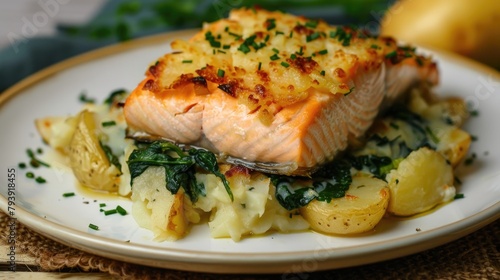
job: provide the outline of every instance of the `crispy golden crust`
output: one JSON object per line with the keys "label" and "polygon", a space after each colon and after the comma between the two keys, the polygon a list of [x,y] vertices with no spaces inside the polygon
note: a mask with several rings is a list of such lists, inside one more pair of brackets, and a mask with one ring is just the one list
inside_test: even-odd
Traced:
{"label": "crispy golden crust", "polygon": [[360,72],[379,68],[383,63],[390,64],[407,63],[427,68],[433,61],[415,54],[415,48],[405,47],[398,47],[395,40],[387,37],[381,38],[370,37],[365,33],[350,27],[339,27],[331,26],[320,20],[313,20],[288,14],[257,9],[242,8],[232,11],[228,18],[204,25],[203,29],[189,41],[177,40],[172,43],[173,53],[167,54],[149,69],[148,75],[153,78],[156,86],[148,85],[148,90],[159,92],[167,88],[176,88],[191,82],[200,83],[200,79],[213,83],[225,92],[249,107],[251,111],[258,111],[274,115],[282,108],[309,98],[308,89],[313,88],[322,92],[347,94],[353,89],[352,79]]}

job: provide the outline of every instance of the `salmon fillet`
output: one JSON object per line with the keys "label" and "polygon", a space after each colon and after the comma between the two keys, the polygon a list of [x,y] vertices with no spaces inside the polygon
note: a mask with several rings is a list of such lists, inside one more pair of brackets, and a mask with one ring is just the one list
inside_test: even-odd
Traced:
{"label": "salmon fillet", "polygon": [[398,46],[394,39],[385,37],[372,37],[354,28],[330,26],[322,21],[259,9],[242,8],[232,11],[229,17],[206,25],[188,41],[175,40],[171,45],[174,52],[166,54],[148,68],[145,78],[125,101],[124,112],[131,134],[171,140],[177,143],[203,147],[233,162],[269,172],[290,175],[307,175],[320,165],[331,160],[348,146],[349,139],[362,136],[371,125],[377,115],[397,99],[414,83],[424,81],[435,85],[438,80],[437,66],[430,58],[416,54],[415,49],[407,46]]}

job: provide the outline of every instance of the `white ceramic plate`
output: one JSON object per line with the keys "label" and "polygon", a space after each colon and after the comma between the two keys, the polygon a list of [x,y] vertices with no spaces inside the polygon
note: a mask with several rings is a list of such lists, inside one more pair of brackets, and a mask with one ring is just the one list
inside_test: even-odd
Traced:
{"label": "white ceramic plate", "polygon": [[[384,219],[374,232],[354,237],[336,237],[307,232],[291,234],[276,234],[244,239],[237,243],[227,239],[210,239],[207,226],[196,226],[185,239],[175,242],[155,243],[149,231],[137,227],[131,215],[123,216],[118,215],[104,216],[99,210],[99,203],[106,203],[108,208],[120,205],[130,211],[131,203],[126,199],[92,195],[76,188],[75,180],[67,168],[55,166],[51,168],[23,169],[18,167],[18,162],[27,162],[26,149],[43,147],[45,152],[40,158],[46,157],[49,149],[43,144],[34,127],[34,119],[43,116],[75,114],[82,107],[78,98],[83,91],[101,101],[112,91],[119,88],[133,89],[142,78],[148,63],[170,50],[169,43],[174,38],[191,36],[193,30],[158,36],[106,48],[65,61],[36,74],[18,84],[0,96],[1,161],[0,166],[0,207],[7,212],[9,199],[15,199],[14,216],[20,222],[51,238],[70,246],[102,256],[145,265],[185,270],[226,273],[304,272],[365,264],[402,256],[425,250],[451,241],[470,233],[498,218],[500,210],[500,154],[498,122],[500,118],[500,79],[498,74],[487,68],[451,55],[437,54],[443,82],[436,90],[444,95],[458,95],[466,98],[480,114],[467,123],[466,129],[479,138],[472,144],[472,150],[477,156],[474,165],[458,170],[458,176],[463,182],[458,191],[466,197],[443,206],[425,215],[409,219]],[[39,184],[25,176],[28,170],[47,179],[47,183]],[[15,191],[8,193],[9,168],[15,170]],[[65,198],[61,194],[75,191],[77,196]],[[101,230],[95,231],[88,227],[89,223],[97,224]]]}

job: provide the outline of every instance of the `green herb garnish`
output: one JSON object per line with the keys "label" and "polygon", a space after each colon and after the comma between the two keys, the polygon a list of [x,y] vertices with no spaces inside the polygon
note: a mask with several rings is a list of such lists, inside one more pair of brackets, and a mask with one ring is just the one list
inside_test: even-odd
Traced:
{"label": "green herb garnish", "polygon": [[121,171],[121,164],[117,156],[113,154],[112,150],[108,145],[104,145],[104,144],[100,142],[101,147],[103,150],[110,163],[114,165],[116,167]]}
{"label": "green herb garnish", "polygon": [[110,95],[105,99],[104,103],[109,105],[113,103],[116,99],[123,97],[127,92],[127,90],[123,89],[118,89],[110,93]]}
{"label": "green herb garnish", "polygon": [[46,183],[46,179],[45,179],[42,177],[39,176],[35,178],[35,181],[38,183],[42,183],[40,184],[45,183]]}
{"label": "green herb garnish", "polygon": [[309,42],[310,42],[319,38],[320,37],[320,33],[319,32],[315,32],[311,34],[306,36],[306,41]]}
{"label": "green herb garnish", "polygon": [[328,52],[328,50],[326,49],[319,51],[318,54],[323,55],[327,54]]}
{"label": "green herb garnish", "polygon": [[305,23],[306,28],[307,27],[314,28],[316,28],[319,22],[320,21],[315,20],[311,20]]}
{"label": "green herb garnish", "polygon": [[27,149],[26,151],[28,156],[30,159],[30,164],[34,167],[40,167],[38,166],[42,165],[46,167],[50,167],[50,165],[42,161],[37,158],[36,158],[35,154],[31,149]]}
{"label": "green herb garnish", "polygon": [[104,215],[109,216],[107,215],[112,215],[117,213],[117,210],[115,209],[109,209],[111,210],[106,210],[104,211]]}
{"label": "green herb garnish", "polygon": [[75,196],[75,193],[73,192],[67,192],[69,193],[65,193],[64,192],[63,197],[70,197]]}
{"label": "green herb garnish", "polygon": [[281,58],[277,55],[279,54],[275,54],[271,56],[270,59],[274,61],[275,60],[277,60]]}
{"label": "green herb garnish", "polygon": [[91,98],[88,97],[86,91],[82,91],[79,96],[79,100],[84,103],[95,103],[95,99]]}
{"label": "green herb garnish", "polygon": [[275,22],[276,20],[272,18],[271,19],[267,19],[265,23],[265,24],[267,27],[267,29],[268,31],[274,29],[276,26],[276,22]]}
{"label": "green herb garnish", "polygon": [[124,208],[119,205],[116,207],[116,211],[121,215],[122,215],[122,216],[127,214],[127,212]]}
{"label": "green herb garnish", "polygon": [[117,125],[116,124],[116,122],[114,121],[105,121],[107,122],[103,122],[100,124],[104,127],[108,127]]}
{"label": "green herb garnish", "polygon": [[99,227],[98,226],[91,223],[90,223],[88,227],[94,230],[99,230]]}

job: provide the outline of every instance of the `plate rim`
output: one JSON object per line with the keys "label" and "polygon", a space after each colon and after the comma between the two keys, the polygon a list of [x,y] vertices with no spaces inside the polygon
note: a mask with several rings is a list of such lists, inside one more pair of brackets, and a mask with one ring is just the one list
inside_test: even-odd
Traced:
{"label": "plate rim", "polygon": [[[105,257],[110,257],[117,260],[143,265],[200,272],[235,273],[283,273],[293,265],[306,261],[316,261],[316,270],[332,269],[372,263],[405,256],[439,246],[455,240],[473,232],[500,218],[500,201],[473,215],[461,220],[414,235],[400,237],[390,241],[381,241],[364,245],[360,245],[337,249],[322,260],[312,258],[319,253],[315,250],[280,253],[267,253],[263,255],[255,253],[226,253],[220,252],[214,253],[190,251],[168,248],[155,248],[149,245],[127,243],[113,239],[89,234],[39,217],[16,205],[16,218],[24,225],[44,236],[73,248]],[[21,93],[26,89],[63,70],[76,66],[82,63],[90,62],[110,54],[115,54],[145,46],[169,42],[176,38],[189,36],[201,29],[187,29],[158,34],[111,45],[77,55],[47,67],[23,79],[0,94],[0,109],[7,104],[9,99]],[[483,74],[493,75],[495,79],[500,80],[500,72],[488,66],[456,54],[430,48],[422,48],[443,58]],[[118,254],[116,250],[123,251],[125,247],[132,253],[138,253],[146,247],[149,254],[155,253],[148,257],[141,256],[137,257]],[[383,243],[389,244],[383,248],[386,253],[376,259],[369,258],[373,253],[380,254],[381,250],[374,250]],[[0,197],[0,208],[7,214],[7,198],[2,195]],[[116,251],[98,250],[100,244],[113,245]],[[365,255],[353,265],[351,258],[359,258],[360,251],[364,251]],[[50,222],[50,230],[42,231],[39,226]],[[417,246],[413,244],[424,241],[428,242],[423,246]],[[93,246],[83,245],[84,241],[90,242]],[[167,259],[164,251],[169,253]],[[427,241],[435,239],[432,243]]]}

